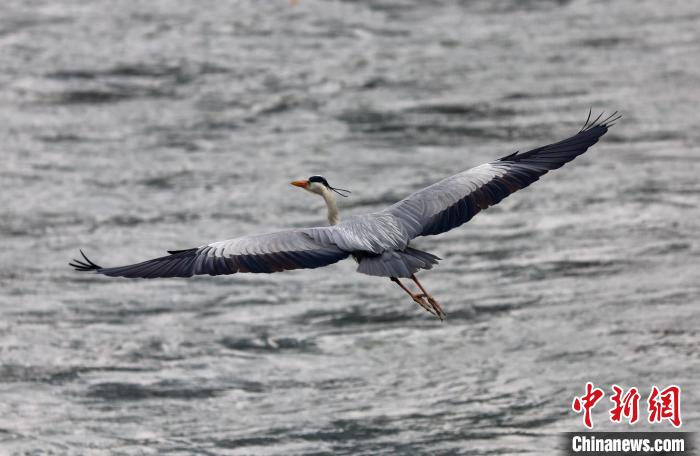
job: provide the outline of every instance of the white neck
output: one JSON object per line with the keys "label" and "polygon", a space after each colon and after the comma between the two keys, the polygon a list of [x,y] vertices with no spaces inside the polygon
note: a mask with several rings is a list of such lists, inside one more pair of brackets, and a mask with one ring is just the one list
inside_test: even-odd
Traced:
{"label": "white neck", "polygon": [[330,225],[335,225],[339,223],[340,219],[335,195],[329,189],[323,188],[321,195],[324,199],[327,206],[328,214],[328,220]]}

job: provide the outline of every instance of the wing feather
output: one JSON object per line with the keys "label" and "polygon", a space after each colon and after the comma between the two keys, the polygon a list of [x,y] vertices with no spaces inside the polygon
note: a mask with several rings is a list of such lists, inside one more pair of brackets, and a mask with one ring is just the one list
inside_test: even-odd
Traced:
{"label": "wing feather", "polygon": [[394,216],[400,221],[401,227],[410,239],[420,236],[434,235],[448,231],[467,222],[480,211],[496,204],[511,194],[530,185],[549,171],[560,167],[582,154],[602,137],[620,116],[616,112],[600,122],[602,114],[590,123],[590,114],[583,128],[576,135],[558,142],[522,153],[516,152],[490,163],[484,164],[447,178],[413,194],[383,211]]}
{"label": "wing feather", "polygon": [[288,230],[279,232],[233,239],[214,243],[193,249],[174,251],[169,255],[126,266],[104,268],[92,262],[83,254],[84,260],[75,260],[70,264],[80,271],[92,271],[112,277],[143,278],[176,277],[190,277],[194,275],[216,275],[233,274],[238,272],[269,273],[304,268],[316,268],[332,264],[347,257],[350,253],[340,249],[335,245],[314,240],[306,230]]}

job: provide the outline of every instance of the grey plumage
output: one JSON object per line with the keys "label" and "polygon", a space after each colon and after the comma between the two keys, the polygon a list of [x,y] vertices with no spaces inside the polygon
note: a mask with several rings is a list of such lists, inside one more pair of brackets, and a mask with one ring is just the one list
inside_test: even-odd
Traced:
{"label": "grey plumage", "polygon": [[518,190],[526,187],[550,170],[556,169],[583,153],[603,136],[619,117],[614,114],[601,121],[600,116],[591,123],[589,118],[577,134],[565,140],[523,153],[515,153],[446,178],[409,196],[380,212],[354,216],[333,226],[289,230],[222,241],[188,250],[174,252],[170,255],[127,266],[103,268],[92,262],[83,254],[84,260],[75,260],[70,264],[80,271],[95,271],[105,275],[135,278],[184,277],[201,274],[217,275],[241,272],[268,273],[301,268],[316,268],[332,264],[352,255],[359,261],[358,272],[375,276],[396,277],[409,277],[420,269],[430,269],[440,259],[434,255],[408,247],[410,241],[417,237],[443,233],[468,221],[480,211],[498,203],[504,198]]}
{"label": "grey plumage", "polygon": [[504,198],[518,190],[527,187],[549,171],[560,167],[582,154],[598,140],[619,117],[615,113],[599,123],[599,118],[589,124],[588,120],[579,133],[562,141],[525,152],[512,154],[495,161],[481,165],[442,180],[411,195],[383,211],[396,217],[402,228],[410,238],[439,234],[450,230],[468,221],[481,210],[498,203]]}
{"label": "grey plumage", "polygon": [[315,268],[331,264],[347,257],[349,253],[332,244],[319,244],[304,230],[288,230],[279,232],[250,236],[218,242],[192,249],[172,252],[170,255],[126,266],[107,268],[103,268],[91,262],[86,258],[87,263],[76,260],[71,265],[80,270],[93,270],[106,276],[136,278],[179,277],[187,277],[206,274],[211,275],[233,274],[239,272],[268,273],[304,268]]}
{"label": "grey plumage", "polygon": [[433,265],[438,263],[440,258],[430,253],[408,247],[402,251],[394,250],[389,250],[380,254],[366,255],[362,257],[358,258],[359,265],[357,271],[361,273],[373,276],[409,278],[420,269],[432,269]]}

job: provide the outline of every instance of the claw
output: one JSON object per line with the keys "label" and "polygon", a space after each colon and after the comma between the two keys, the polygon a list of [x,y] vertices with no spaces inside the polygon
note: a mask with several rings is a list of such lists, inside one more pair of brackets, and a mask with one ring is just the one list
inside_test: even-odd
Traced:
{"label": "claw", "polygon": [[415,282],[423,293],[422,297],[423,295],[427,298],[429,303],[432,307],[432,314],[436,316],[443,322],[446,315],[441,306],[429,293],[418,280],[414,274],[412,274],[411,277],[414,282]]}
{"label": "claw", "polygon": [[415,302],[431,314],[439,317],[435,312],[433,307],[431,307],[425,299],[427,296],[423,294],[416,294],[412,295],[414,302]]}
{"label": "claw", "polygon": [[435,311],[435,314],[442,322],[446,316],[446,315],[441,306],[435,299],[430,296],[427,296],[428,301],[432,307]]}
{"label": "claw", "polygon": [[409,289],[396,277],[390,277],[390,280],[395,283],[405,291],[413,300],[415,302],[428,312],[437,317],[442,321],[444,319],[445,315],[441,307],[427,292],[420,284],[413,274],[412,279],[416,282],[423,293],[414,293]]}

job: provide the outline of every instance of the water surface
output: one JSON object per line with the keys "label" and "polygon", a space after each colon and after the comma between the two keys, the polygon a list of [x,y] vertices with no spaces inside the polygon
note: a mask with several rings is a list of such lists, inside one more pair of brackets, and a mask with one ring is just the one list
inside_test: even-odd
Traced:
{"label": "water surface", "polygon": [[[106,2],[5,0],[0,6],[0,446],[2,454],[556,454],[559,433],[583,428],[569,405],[585,384],[637,386],[646,394],[652,385],[682,385],[684,422],[691,431],[700,418],[699,210],[700,8],[688,1],[299,1],[196,1]],[[377,210],[449,174],[507,154],[562,139],[579,129],[589,108],[622,111],[626,117],[587,154],[448,234],[418,240],[415,245],[444,257],[440,267],[420,276],[447,309],[448,320],[441,324],[422,311],[389,281],[355,274],[352,261],[313,271],[178,280],[132,281],[77,274],[65,265],[82,246],[100,264],[117,265],[240,235],[326,223],[323,202],[287,183],[317,173],[354,194],[340,203],[343,215]],[[607,422],[607,403],[593,414],[598,429],[621,430]]]}

